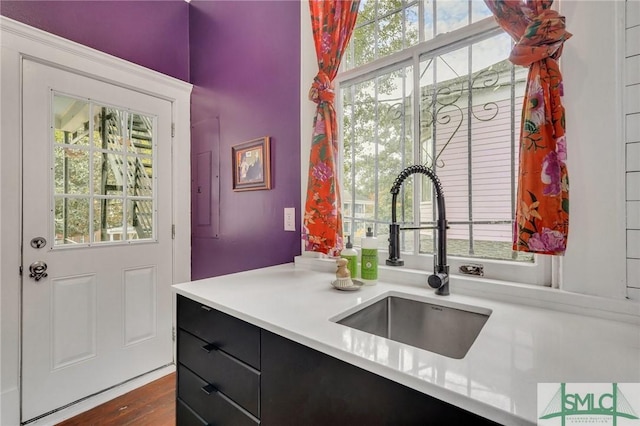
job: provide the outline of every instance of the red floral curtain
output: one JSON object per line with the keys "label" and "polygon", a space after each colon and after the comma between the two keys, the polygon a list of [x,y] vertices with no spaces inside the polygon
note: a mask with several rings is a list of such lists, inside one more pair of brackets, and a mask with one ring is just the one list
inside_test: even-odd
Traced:
{"label": "red floral curtain", "polygon": [[513,64],[529,67],[529,72],[522,114],[522,124],[520,136],[520,154],[516,222],[514,226],[514,250],[544,254],[563,255],[566,249],[569,217],[568,178],[566,163],[565,115],[561,100],[563,93],[562,77],[557,60],[561,55],[564,42],[572,36],[565,29],[565,18],[550,8],[554,0],[484,0],[500,25],[516,42],[509,58]]}
{"label": "red floral curtain", "polygon": [[337,125],[334,101],[333,81],[338,71],[342,55],[349,42],[357,17],[359,0],[309,0],[311,19],[319,71],[315,78],[309,93],[309,98],[317,104],[311,148],[307,194],[304,216],[304,233],[303,237],[306,241],[306,250],[325,253],[334,256],[338,255],[343,246],[340,188],[337,178],[338,150]]}

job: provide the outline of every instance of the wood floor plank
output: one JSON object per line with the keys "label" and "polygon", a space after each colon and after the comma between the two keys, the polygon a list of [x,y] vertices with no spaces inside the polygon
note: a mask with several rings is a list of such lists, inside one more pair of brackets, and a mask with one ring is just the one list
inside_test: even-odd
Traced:
{"label": "wood floor plank", "polygon": [[175,426],[175,393],[176,377],[174,372],[170,374],[103,404],[77,416],[58,424],[57,426],[125,426],[129,425],[142,426]]}

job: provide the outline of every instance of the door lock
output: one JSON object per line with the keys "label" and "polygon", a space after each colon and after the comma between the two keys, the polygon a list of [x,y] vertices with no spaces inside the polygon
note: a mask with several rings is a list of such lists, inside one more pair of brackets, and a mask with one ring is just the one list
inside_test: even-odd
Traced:
{"label": "door lock", "polygon": [[49,276],[46,272],[47,268],[47,264],[43,261],[34,261],[29,267],[30,272],[30,276],[31,278],[35,278],[36,282],[43,278]]}
{"label": "door lock", "polygon": [[30,243],[31,247],[38,249],[43,248],[47,243],[46,239],[42,237],[36,237],[32,239]]}

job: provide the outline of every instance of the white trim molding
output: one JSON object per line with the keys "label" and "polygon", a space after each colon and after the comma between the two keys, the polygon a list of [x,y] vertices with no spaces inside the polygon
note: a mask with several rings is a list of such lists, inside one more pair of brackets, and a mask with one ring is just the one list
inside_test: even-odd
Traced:
{"label": "white trim molding", "polygon": [[20,276],[21,210],[22,119],[21,115],[22,61],[26,58],[169,101],[172,105],[172,117],[175,128],[172,151],[173,184],[172,193],[172,213],[175,236],[173,247],[173,283],[189,281],[191,273],[190,210],[190,100],[192,85],[96,50],[45,32],[10,19],[0,15],[1,70],[0,75],[0,212],[0,343],[0,424],[10,426],[20,424],[19,372],[20,364],[20,328],[21,280]]}

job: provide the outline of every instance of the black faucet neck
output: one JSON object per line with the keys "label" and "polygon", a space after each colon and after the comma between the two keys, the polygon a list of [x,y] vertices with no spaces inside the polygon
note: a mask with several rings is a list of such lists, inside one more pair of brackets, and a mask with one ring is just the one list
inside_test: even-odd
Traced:
{"label": "black faucet neck", "polygon": [[446,220],[446,214],[444,206],[444,197],[442,185],[438,177],[432,169],[424,165],[412,165],[404,169],[396,178],[390,192],[392,195],[392,223],[397,223],[397,205],[396,207],[397,196],[404,181],[410,176],[416,173],[419,173],[428,176],[433,183],[436,194],[438,219]]}
{"label": "black faucet neck", "polygon": [[434,274],[430,276],[428,281],[430,286],[437,288],[436,294],[443,295],[449,295],[449,268],[447,264],[446,243],[446,229],[448,228],[443,190],[440,180],[432,169],[423,165],[413,165],[406,168],[397,176],[391,189],[392,199],[392,222],[390,226],[389,245],[389,257],[386,262],[387,265],[394,266],[401,266],[405,263],[400,259],[399,235],[400,228],[397,222],[397,196],[404,181],[410,176],[416,173],[426,175],[433,183],[436,194],[437,222],[436,226],[437,234],[437,253],[436,262],[434,262]]}

